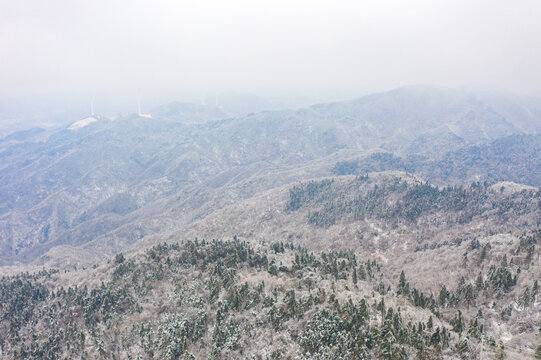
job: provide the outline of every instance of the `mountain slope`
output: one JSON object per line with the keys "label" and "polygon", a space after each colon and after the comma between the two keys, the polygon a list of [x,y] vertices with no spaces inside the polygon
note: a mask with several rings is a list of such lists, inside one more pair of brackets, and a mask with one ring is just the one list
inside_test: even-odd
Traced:
{"label": "mountain slope", "polygon": [[[99,238],[115,241],[121,233],[122,243],[133,243],[141,237],[181,228],[223,206],[246,197],[239,187],[262,172],[282,186],[281,172],[309,165],[321,170],[316,174],[295,176],[295,181],[329,174],[328,169],[316,164],[353,153],[379,149],[438,156],[454,149],[494,140],[510,134],[538,133],[541,126],[539,101],[531,98],[481,94],[441,88],[411,87],[368,96],[352,101],[316,105],[306,109],[257,113],[243,117],[221,119],[225,114],[214,106],[174,104],[156,110],[155,119],[127,116],[111,120],[103,118],[77,130],[62,130],[20,140],[4,139],[0,142],[1,169],[0,174],[0,244],[2,263],[30,262],[51,248],[62,245],[79,246]],[[515,180],[512,169],[500,180]],[[518,177],[529,181],[536,174],[526,173]],[[275,187],[271,180],[259,192]],[[429,180],[430,174],[420,174]]]}
{"label": "mountain slope", "polygon": [[405,171],[417,174],[432,183],[440,184],[453,183],[457,184],[482,180],[511,181],[532,186],[541,186],[541,135],[513,135],[508,137],[500,138],[485,144],[466,147],[445,154],[437,159],[415,156],[400,157],[390,153],[374,153],[361,159],[343,161],[336,164],[332,170],[335,175],[358,174],[364,174],[368,172],[391,170]]}
{"label": "mountain slope", "polygon": [[[530,333],[537,329],[525,329],[520,346],[511,344],[495,323],[502,300],[497,300],[492,308],[475,303],[480,312],[457,310],[457,304],[472,300],[459,288],[436,298],[417,289],[414,282],[408,282],[404,273],[391,285],[385,276],[386,268],[374,259],[359,259],[354,253],[346,251],[316,254],[287,243],[275,242],[268,246],[253,246],[235,239],[231,241],[198,241],[156,246],[143,253],[126,258],[119,254],[108,263],[92,269],[60,273],[46,270],[33,275],[24,274],[0,279],[0,298],[1,355],[8,358],[47,359],[76,357],[87,358],[193,359],[198,358],[227,359],[231,358],[300,359],[354,359],[372,357],[383,359],[421,358],[426,359],[475,359],[481,356],[506,356],[511,360],[533,355]],[[489,273],[486,281],[476,293],[483,297],[483,291],[499,291],[506,297],[506,287],[499,288],[500,273],[515,272],[515,266],[501,265],[496,272]],[[528,295],[524,310],[534,315],[538,296],[537,289]],[[517,287],[512,281],[502,286]],[[514,311],[505,309],[506,318]]]}

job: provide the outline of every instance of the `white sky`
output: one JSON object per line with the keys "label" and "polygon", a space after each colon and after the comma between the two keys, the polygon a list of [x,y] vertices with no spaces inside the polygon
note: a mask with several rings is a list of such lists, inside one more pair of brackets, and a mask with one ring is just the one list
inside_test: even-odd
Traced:
{"label": "white sky", "polygon": [[157,94],[218,92],[226,89],[274,94],[308,90],[377,91],[410,84],[431,84],[449,86],[473,86],[494,87],[527,92],[541,89],[541,0],[450,0],[446,1],[426,0],[289,1],[191,0],[156,0],[152,1],[130,0],[0,0],[0,96],[22,96],[58,93],[89,92],[117,95],[136,92],[143,86],[145,93]]}

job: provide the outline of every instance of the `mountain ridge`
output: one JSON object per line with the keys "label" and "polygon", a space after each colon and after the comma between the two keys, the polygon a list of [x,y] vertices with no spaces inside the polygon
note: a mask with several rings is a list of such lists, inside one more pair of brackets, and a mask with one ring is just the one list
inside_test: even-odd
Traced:
{"label": "mountain ridge", "polygon": [[[506,136],[510,132],[524,132],[541,128],[541,105],[530,98],[510,98],[500,107],[513,116],[494,115],[490,96],[485,104],[482,95],[472,95],[463,90],[418,87],[397,89],[390,92],[370,95],[351,101],[315,105],[305,109],[262,112],[239,118],[216,119],[188,122],[179,119],[192,116],[197,119],[198,104],[174,120],[175,114],[147,120],[136,116],[121,117],[113,121],[98,121],[76,131],[61,130],[50,134],[45,140],[36,133],[36,142],[13,143],[11,139],[0,141],[0,154],[6,160],[0,176],[0,194],[3,200],[0,206],[0,247],[5,255],[2,262],[15,258],[24,259],[18,253],[28,253],[27,262],[37,255],[28,250],[41,244],[56,244],[72,237],[82,237],[72,230],[87,221],[88,228],[101,229],[99,233],[87,232],[87,240],[105,235],[124,225],[123,215],[141,214],[142,218],[130,220],[135,224],[142,221],[146,210],[159,209],[169,198],[195,196],[192,201],[186,199],[188,213],[200,206],[201,197],[195,189],[220,184],[224,193],[246,176],[262,166],[271,172],[298,166],[353,152],[363,153],[379,149],[394,152],[401,156],[412,152],[416,155],[437,157],[443,153],[485,143]],[[498,118],[503,127],[493,126],[488,133],[484,124]],[[447,123],[463,130],[454,135],[450,125],[442,132],[442,125]],[[96,222],[100,217],[118,219],[112,222]],[[525,113],[532,114],[525,123],[518,120]],[[317,177],[329,174],[329,170],[321,167]],[[436,115],[448,112],[449,123]],[[172,221],[161,224],[166,228],[176,225]],[[431,133],[430,126],[435,126],[435,133]],[[441,146],[441,139],[446,139],[445,146]],[[518,180],[506,177],[498,180]],[[155,229],[142,235],[150,235]],[[217,182],[208,182],[213,177]]]}

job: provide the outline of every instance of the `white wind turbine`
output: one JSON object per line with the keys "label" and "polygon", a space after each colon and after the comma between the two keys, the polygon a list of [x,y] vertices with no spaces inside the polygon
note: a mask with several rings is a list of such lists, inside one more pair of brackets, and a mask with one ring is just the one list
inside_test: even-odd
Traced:
{"label": "white wind turbine", "polygon": [[98,121],[98,118],[95,116],[94,111],[94,96],[93,96],[90,103],[90,109],[91,115],[83,119],[76,121],[69,126],[67,130],[77,130],[79,129],[87,126]]}
{"label": "white wind turbine", "polygon": [[140,101],[141,97],[141,90],[139,91],[138,106],[138,116],[140,117],[152,119],[152,115],[150,114],[148,114],[142,113],[141,109],[141,105]]}
{"label": "white wind turbine", "polygon": [[218,98],[219,97],[215,96],[215,106],[220,109],[223,109],[223,107],[221,104],[220,106],[218,102]]}

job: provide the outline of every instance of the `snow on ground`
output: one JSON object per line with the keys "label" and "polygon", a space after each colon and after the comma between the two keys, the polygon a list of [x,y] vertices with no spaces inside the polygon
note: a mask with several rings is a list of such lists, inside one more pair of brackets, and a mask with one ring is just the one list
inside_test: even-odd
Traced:
{"label": "snow on ground", "polygon": [[81,120],[75,122],[71,124],[68,128],[70,130],[76,130],[84,127],[87,126],[92,123],[96,122],[97,120],[96,118],[91,116]]}

